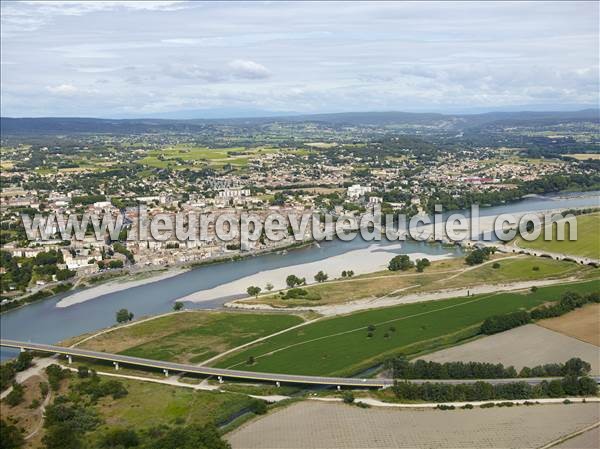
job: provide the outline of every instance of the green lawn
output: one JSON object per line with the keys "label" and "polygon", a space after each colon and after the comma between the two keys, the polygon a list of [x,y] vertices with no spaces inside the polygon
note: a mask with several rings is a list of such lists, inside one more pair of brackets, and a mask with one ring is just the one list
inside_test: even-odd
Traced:
{"label": "green lawn", "polygon": [[600,259],[600,213],[577,216],[577,241],[572,241],[568,240],[568,227],[565,227],[565,240],[559,242],[556,238],[556,226],[553,230],[553,239],[549,241],[544,240],[544,231],[536,241],[526,241],[519,237],[517,244],[524,248],[544,250],[551,252],[581,256]]}
{"label": "green lawn", "polygon": [[[502,293],[417,303],[356,313],[350,315],[323,320],[279,335],[217,362],[216,367],[233,367],[255,371],[317,375],[351,375],[393,354],[401,353],[410,354],[448,344],[475,334],[480,323],[489,316],[524,309],[529,309],[549,301],[558,300],[564,291],[573,290],[584,292],[597,291],[600,287],[600,281],[596,280],[574,284],[552,286],[538,289],[536,293]],[[376,328],[371,338],[367,336],[367,326],[373,324]],[[256,361],[252,366],[245,363],[251,355]],[[396,331],[389,330],[392,325]],[[388,332],[389,338],[383,337]]]}
{"label": "green lawn", "polygon": [[222,352],[261,337],[287,328],[302,322],[303,318],[294,315],[193,311],[165,316],[136,325],[120,329],[104,334],[84,343],[81,347],[96,350],[121,353],[132,356],[169,361],[198,363]]}

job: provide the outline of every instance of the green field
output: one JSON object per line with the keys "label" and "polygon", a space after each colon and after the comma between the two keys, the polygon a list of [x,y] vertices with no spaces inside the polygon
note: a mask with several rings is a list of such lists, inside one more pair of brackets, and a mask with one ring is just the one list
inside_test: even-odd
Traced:
{"label": "green field", "polygon": [[215,149],[204,147],[194,147],[181,145],[160,150],[153,150],[148,152],[146,157],[142,158],[137,162],[143,165],[155,168],[190,169],[207,165],[217,169],[227,164],[230,164],[235,167],[243,167],[247,166],[249,159],[257,157],[263,154],[267,154],[278,151],[277,149],[263,147],[253,148],[236,147],[220,149]]}
{"label": "green field", "polygon": [[[564,240],[560,241],[556,240],[556,226],[553,230],[553,239],[549,241],[544,240],[544,234],[543,231],[539,238],[534,241],[527,241],[520,238],[517,242],[518,246],[525,248],[537,249],[557,253],[588,257],[596,259],[600,259],[600,213],[577,216],[577,241]],[[565,237],[568,238],[568,227],[565,227]]]}
{"label": "green field", "polygon": [[[255,371],[315,375],[351,375],[391,355],[400,353],[411,354],[453,343],[460,339],[475,335],[481,322],[489,316],[524,309],[529,309],[549,301],[558,300],[565,291],[591,292],[600,289],[600,280],[595,280],[581,283],[540,288],[534,293],[502,293],[417,303],[367,311],[320,321],[279,335],[217,362],[217,367],[233,367]],[[367,336],[369,324],[376,326],[372,337]],[[249,356],[256,358],[254,365],[247,365]],[[396,330],[389,330],[392,325]]]}
{"label": "green field", "polygon": [[292,315],[192,311],[162,317],[132,326],[114,330],[83,343],[80,347],[95,350],[120,353],[132,356],[185,363],[199,363],[222,352],[261,337],[301,323],[303,320],[300,316]]}

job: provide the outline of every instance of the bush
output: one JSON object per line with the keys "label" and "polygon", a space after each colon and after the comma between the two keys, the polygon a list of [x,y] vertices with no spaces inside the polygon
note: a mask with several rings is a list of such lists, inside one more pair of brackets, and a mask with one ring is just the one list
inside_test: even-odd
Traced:
{"label": "bush", "polygon": [[492,265],[492,268],[497,269],[499,269],[501,267],[500,263],[496,262],[495,261]]}
{"label": "bush", "polygon": [[253,413],[260,415],[266,414],[268,410],[267,404],[265,401],[258,399],[254,399],[251,404],[250,407]]}
{"label": "bush", "polygon": [[462,406],[461,409],[472,409],[475,407],[471,404],[466,404]]}
{"label": "bush", "polygon": [[355,399],[355,398],[352,392],[350,391],[345,391],[342,396],[343,402],[347,404],[351,404],[354,403]]}
{"label": "bush", "polygon": [[116,428],[108,431],[103,435],[100,441],[100,447],[105,448],[126,448],[135,447],[140,444],[139,438],[135,430]]}

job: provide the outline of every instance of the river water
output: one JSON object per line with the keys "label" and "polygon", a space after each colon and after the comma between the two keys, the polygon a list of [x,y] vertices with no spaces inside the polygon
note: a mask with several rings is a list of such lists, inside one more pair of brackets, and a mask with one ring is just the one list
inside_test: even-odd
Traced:
{"label": "river water", "polygon": [[[389,254],[389,259],[396,253],[429,255],[435,257],[456,257],[462,253],[458,248],[449,248],[421,242],[402,242],[400,250],[397,242],[382,241],[374,243],[357,238],[349,242],[339,241],[321,242],[319,246],[314,246],[293,250],[283,254],[269,254],[236,261],[200,267],[173,277],[111,293],[68,307],[55,307],[58,302],[74,292],[64,293],[0,315],[0,336],[6,338],[43,343],[53,343],[77,335],[97,330],[114,324],[116,311],[124,307],[134,313],[136,317],[154,315],[171,311],[174,300],[192,295],[200,291],[209,290],[213,292],[210,300],[194,303],[186,303],[186,307],[208,309],[221,307],[232,296],[215,297],[214,292],[222,287],[224,293],[228,291],[227,287],[239,280],[264,272],[274,272],[282,268],[328,261],[347,254],[350,260],[352,254],[364,254],[364,249],[369,249],[370,253],[384,252]],[[600,192],[589,193],[528,198],[512,204],[481,209],[481,216],[574,207],[600,207]],[[15,351],[2,349],[0,355],[2,359],[14,356]],[[349,259],[347,268],[353,267]],[[332,278],[340,275],[332,273]],[[380,267],[374,266],[373,272]],[[377,245],[375,252],[372,245]]]}

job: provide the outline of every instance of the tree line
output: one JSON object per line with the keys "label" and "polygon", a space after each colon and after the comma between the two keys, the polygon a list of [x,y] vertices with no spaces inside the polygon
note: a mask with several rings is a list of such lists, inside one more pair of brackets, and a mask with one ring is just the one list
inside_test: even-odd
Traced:
{"label": "tree line", "polygon": [[557,363],[540,365],[533,367],[523,367],[519,372],[512,366],[505,367],[502,363],[474,362],[450,362],[440,363],[432,361],[418,360],[410,362],[403,356],[386,361],[385,366],[391,372],[394,379],[475,379],[545,377],[559,377],[571,375],[578,376],[588,375],[592,366],[579,358],[572,358],[564,363]]}
{"label": "tree line", "polygon": [[470,384],[457,384],[435,383],[428,382],[420,384],[397,380],[392,388],[397,399],[404,400],[420,400],[430,402],[447,402],[480,401],[503,399],[509,400],[547,398],[557,398],[567,396],[595,396],[598,392],[598,386],[595,380],[589,377],[566,376],[565,378],[548,381],[543,381],[535,386],[522,381],[495,385],[481,381]]}
{"label": "tree line", "polygon": [[484,334],[489,335],[504,331],[529,323],[533,320],[536,320],[560,316],[565,314],[588,303],[600,303],[600,293],[594,292],[586,295],[582,295],[576,292],[569,291],[564,293],[559,302],[555,304],[547,306],[542,306],[529,311],[522,311],[492,316],[486,319],[482,324],[480,330]]}

